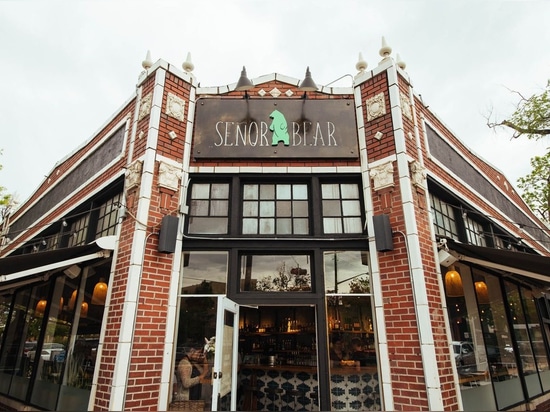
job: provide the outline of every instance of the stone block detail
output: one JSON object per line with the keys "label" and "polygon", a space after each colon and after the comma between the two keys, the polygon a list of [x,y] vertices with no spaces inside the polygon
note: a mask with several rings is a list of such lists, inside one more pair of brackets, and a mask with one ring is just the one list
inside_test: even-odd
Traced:
{"label": "stone block detail", "polygon": [[159,164],[159,170],[158,183],[159,187],[166,188],[177,192],[179,185],[179,181],[181,177],[181,170],[175,166],[161,161]]}
{"label": "stone block detail", "polygon": [[142,119],[146,116],[150,114],[152,103],[152,93],[149,93],[141,99],[139,111],[138,120]]}
{"label": "stone block detail", "polygon": [[379,165],[371,169],[370,176],[373,181],[373,189],[376,191],[394,186],[393,173],[393,162],[389,160],[389,162]]}
{"label": "stone block detail", "polygon": [[142,169],[143,165],[143,161],[137,161],[133,162],[128,168],[125,174],[125,179],[126,191],[133,188],[139,186],[141,179]]}
{"label": "stone block detail", "polygon": [[168,93],[167,96],[166,111],[165,113],[169,116],[174,118],[180,121],[184,121],[184,115],[185,101],[178,96],[172,93]]}
{"label": "stone block detail", "polygon": [[384,93],[379,93],[374,96],[370,98],[366,101],[367,118],[368,122],[377,118],[386,114],[385,100]]}

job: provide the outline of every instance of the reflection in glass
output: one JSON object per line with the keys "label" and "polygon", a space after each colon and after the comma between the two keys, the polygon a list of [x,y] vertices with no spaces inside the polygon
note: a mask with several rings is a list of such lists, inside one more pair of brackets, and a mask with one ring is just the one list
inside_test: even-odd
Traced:
{"label": "reflection in glass", "polygon": [[172,374],[174,378],[173,385],[172,401],[183,400],[203,400],[206,406],[203,410],[210,410],[212,391],[212,382],[210,378],[213,365],[213,357],[204,354],[205,340],[211,341],[216,332],[217,299],[213,297],[182,297],[181,300],[176,342],[176,356]]}
{"label": "reflection in glass", "polygon": [[[510,316],[513,326],[513,334],[517,343],[518,351],[527,386],[529,397],[536,396],[542,392],[542,387],[538,375],[536,362],[531,341],[531,326],[527,321],[524,312],[524,306],[520,295],[518,286],[509,282],[505,282],[506,294]],[[514,351],[512,346],[504,348],[512,354]]]}
{"label": "reflection in glass", "polygon": [[311,280],[310,259],[310,255],[243,255],[241,259],[241,274],[240,291],[247,291],[278,292],[286,291],[307,292],[311,291]]}
{"label": "reflection in glass", "polygon": [[327,308],[329,346],[330,383],[331,405],[335,406],[340,405],[338,409],[349,410],[381,410],[380,390],[373,324],[372,307],[370,296],[327,296],[326,304]]}
{"label": "reflection in glass", "polygon": [[227,272],[227,262],[228,256],[227,252],[218,252],[186,251],[183,255],[182,285],[181,289],[181,293],[186,294],[226,294]]}
{"label": "reflection in glass", "polygon": [[228,230],[229,198],[229,184],[225,183],[194,183],[191,188],[190,206],[189,213],[189,225],[188,229],[189,233],[198,234],[226,234]]}
{"label": "reflection in glass", "polygon": [[329,251],[324,253],[324,263],[325,287],[327,293],[370,293],[370,281],[368,265],[367,251]]}
{"label": "reflection in glass", "polygon": [[15,303],[7,323],[8,327],[4,332],[4,337],[0,361],[0,391],[22,400],[28,388],[33,368],[33,363],[28,355],[31,350],[36,352],[37,342],[42,326],[43,316],[36,317],[35,307],[41,295],[47,295],[47,289],[43,286],[19,291],[15,296]]}
{"label": "reflection in glass", "polygon": [[[97,362],[99,339],[105,308],[105,304],[94,304],[93,297],[95,287],[102,281],[108,285],[111,261],[84,268],[86,279],[83,290],[79,289],[74,309],[74,326],[76,330],[74,342],[68,349],[66,359],[65,373],[63,377],[63,383],[61,387],[58,409],[65,410],[83,410],[87,408],[94,372]],[[63,296],[69,296],[74,285],[66,285]],[[72,309],[64,307],[64,311]]]}
{"label": "reflection in glass", "polygon": [[323,223],[324,233],[362,233],[363,229],[361,211],[361,207],[359,187],[357,184],[333,184],[326,183],[322,185],[322,203]]}
{"label": "reflection in glass", "polygon": [[243,184],[243,206],[242,233],[246,235],[272,235],[309,234],[307,185],[301,184]]}

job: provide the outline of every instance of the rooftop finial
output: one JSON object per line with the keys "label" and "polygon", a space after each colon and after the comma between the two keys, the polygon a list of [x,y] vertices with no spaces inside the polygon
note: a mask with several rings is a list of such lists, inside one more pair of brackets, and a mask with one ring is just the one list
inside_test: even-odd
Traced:
{"label": "rooftop finial", "polygon": [[146,70],[148,70],[152,65],[152,61],[150,52],[148,49],[145,60],[142,61],[142,67]]}
{"label": "rooftop finial", "polygon": [[406,64],[401,58],[398,52],[396,55],[396,62],[397,66],[401,68],[403,70],[405,70],[406,66]]}
{"label": "rooftop finial", "polygon": [[385,58],[389,57],[392,51],[392,48],[389,46],[388,45],[384,36],[382,38],[382,46],[379,51],[380,57],[381,55],[384,59]]}
{"label": "rooftop finial", "polygon": [[364,59],[362,53],[359,53],[358,61],[357,62],[355,67],[359,72],[363,72],[367,68],[368,64],[367,63]]}
{"label": "rooftop finial", "polygon": [[192,72],[194,69],[194,65],[192,62],[191,58],[191,54],[189,51],[187,54],[186,60],[183,62],[182,67],[185,72]]}

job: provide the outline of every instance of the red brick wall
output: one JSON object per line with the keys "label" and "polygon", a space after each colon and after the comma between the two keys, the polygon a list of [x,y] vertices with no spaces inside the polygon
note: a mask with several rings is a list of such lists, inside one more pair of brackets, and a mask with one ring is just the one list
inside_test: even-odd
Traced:
{"label": "red brick wall", "polygon": [[[394,187],[372,192],[374,214],[389,214],[393,232],[401,232],[394,235],[394,251],[379,252],[380,279],[383,297],[385,321],[391,369],[394,406],[396,410],[425,410],[429,408],[420,347],[420,340],[408,259],[408,252],[404,237],[406,233],[401,193],[403,189],[411,190],[413,195],[415,216],[418,233],[418,245],[407,245],[419,249],[422,261],[429,305],[430,318],[434,340],[444,406],[446,410],[456,410],[458,406],[445,325],[445,314],[441,304],[439,278],[434,257],[433,241],[431,237],[429,216],[426,204],[426,191],[420,187],[402,188],[398,177],[397,163],[394,161]],[[367,143],[367,156],[370,163],[396,154],[394,127],[391,115],[389,98],[387,74],[383,72],[362,84],[362,99],[364,106],[366,100],[381,92],[385,94],[386,114],[369,122],[364,111]],[[419,159],[413,121],[404,115],[402,115],[406,155],[414,159]],[[408,85],[402,77],[398,75],[399,89],[405,96],[409,96]],[[373,137],[378,130],[385,134],[380,141]]]}

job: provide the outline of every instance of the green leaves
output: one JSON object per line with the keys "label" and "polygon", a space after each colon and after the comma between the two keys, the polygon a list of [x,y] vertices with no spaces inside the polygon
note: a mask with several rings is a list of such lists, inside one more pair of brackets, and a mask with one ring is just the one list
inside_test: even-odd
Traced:
{"label": "green leaves", "polygon": [[546,222],[550,222],[550,151],[543,156],[536,156],[530,160],[532,169],[531,173],[524,177],[518,179],[518,186],[522,191],[522,197],[533,211]]}
{"label": "green leaves", "polygon": [[544,90],[539,94],[535,94],[528,98],[523,97],[519,92],[518,94],[521,98],[514,113],[508,119],[501,122],[501,125],[507,126],[514,130],[513,137],[525,136],[529,139],[539,139],[543,136],[550,134],[550,79]]}

